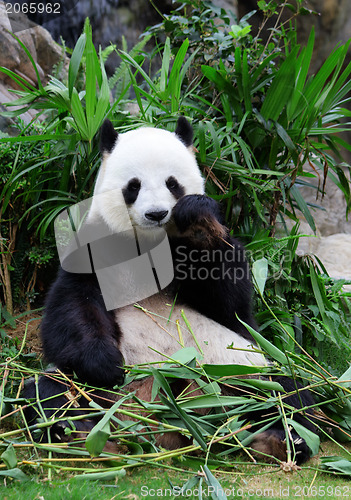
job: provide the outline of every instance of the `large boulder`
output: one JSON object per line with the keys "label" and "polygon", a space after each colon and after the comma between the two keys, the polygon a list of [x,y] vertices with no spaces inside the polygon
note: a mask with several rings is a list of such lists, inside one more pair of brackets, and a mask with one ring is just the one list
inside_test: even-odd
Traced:
{"label": "large boulder", "polygon": [[[15,35],[27,48],[34,59],[39,76],[44,85],[47,81],[48,75],[52,72],[54,67],[63,62],[66,58],[63,53],[62,49],[52,38],[49,32],[40,26],[36,25],[28,20],[24,15],[18,14],[13,18],[9,18],[6,12],[4,1],[0,1],[0,66],[8,69],[20,76],[24,78],[30,83],[35,86],[37,85],[37,74],[30,60],[25,52],[14,36],[13,30]],[[17,98],[15,91],[20,89],[10,77],[3,72],[0,72],[0,111],[8,111],[4,104]],[[12,133],[11,125],[12,119],[2,116],[0,119],[0,130]],[[36,112],[31,110],[26,113],[22,114],[21,118],[27,123],[35,116]]]}

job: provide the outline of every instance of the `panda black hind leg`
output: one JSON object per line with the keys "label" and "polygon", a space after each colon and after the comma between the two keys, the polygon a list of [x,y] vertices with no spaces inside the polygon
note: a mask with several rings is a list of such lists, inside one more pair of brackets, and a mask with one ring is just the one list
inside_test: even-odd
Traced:
{"label": "panda black hind leg", "polygon": [[[43,427],[43,433],[36,432],[33,436],[35,440],[48,440],[50,434],[50,442],[67,442],[82,438],[89,432],[96,422],[90,419],[81,419],[70,421],[70,417],[84,416],[87,412],[82,406],[82,402],[68,382],[59,378],[55,370],[48,370],[35,381],[34,377],[25,382],[23,393],[23,397],[27,399],[28,403],[24,408],[24,414],[26,421],[29,426],[50,421],[54,422],[51,426]],[[39,399],[40,404],[36,403]]]}
{"label": "panda black hind leg", "polygon": [[[272,456],[283,462],[288,461],[289,457],[291,462],[300,465],[309,459],[311,455],[311,451],[306,442],[290,425],[287,430],[283,425],[282,420],[278,420],[272,427],[257,435],[250,445],[259,461],[272,462]],[[306,429],[316,434],[317,432],[313,417],[313,413],[311,409],[314,403],[311,393],[303,388],[298,382],[295,383],[292,379],[281,376],[271,378],[280,384],[288,395],[286,397],[283,392],[281,398],[288,414],[288,408],[294,408],[298,410],[294,412],[293,419],[300,424]],[[266,420],[269,416],[262,412],[252,416],[252,421],[259,423]],[[289,439],[290,457],[288,455],[287,434]],[[254,423],[253,430],[257,428]],[[267,413],[272,413],[270,408]]]}
{"label": "panda black hind leg", "polygon": [[[288,462],[289,466],[296,464],[300,465],[311,457],[311,452],[305,440],[290,425],[287,429],[283,423],[277,403],[264,410],[254,411],[243,414],[247,422],[251,424],[250,432],[255,434],[251,443],[247,445],[259,462],[273,463],[277,461]],[[310,392],[303,387],[300,383],[284,376],[270,376],[271,380],[280,384],[284,390],[281,394],[281,399],[284,405],[286,416],[292,419],[310,432],[317,434],[312,407],[315,403]],[[243,396],[242,386],[231,385],[227,383],[221,385],[222,394],[226,396]],[[245,388],[245,397],[256,397],[257,391],[253,388]],[[272,418],[275,422],[267,429],[263,429]],[[287,443],[287,435],[289,440],[289,447]],[[286,452],[290,448],[290,455]],[[276,392],[271,395],[276,397]]]}

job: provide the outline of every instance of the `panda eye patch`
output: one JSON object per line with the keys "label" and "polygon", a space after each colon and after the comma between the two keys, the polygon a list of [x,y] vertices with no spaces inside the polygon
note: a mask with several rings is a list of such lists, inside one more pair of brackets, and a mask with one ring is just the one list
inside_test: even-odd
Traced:
{"label": "panda eye patch", "polygon": [[140,179],[134,178],[131,180],[130,180],[127,186],[127,189],[130,191],[138,191],[140,188],[141,184],[139,180]]}
{"label": "panda eye patch", "polygon": [[133,204],[136,200],[141,186],[141,181],[137,178],[132,178],[122,190],[122,191],[124,198],[126,204],[129,205]]}
{"label": "panda eye patch", "polygon": [[170,176],[166,181],[166,186],[176,199],[178,199],[184,195],[185,191],[184,189],[173,176]]}
{"label": "panda eye patch", "polygon": [[173,177],[169,177],[166,182],[167,188],[171,190],[177,188],[179,184],[178,184],[177,180]]}

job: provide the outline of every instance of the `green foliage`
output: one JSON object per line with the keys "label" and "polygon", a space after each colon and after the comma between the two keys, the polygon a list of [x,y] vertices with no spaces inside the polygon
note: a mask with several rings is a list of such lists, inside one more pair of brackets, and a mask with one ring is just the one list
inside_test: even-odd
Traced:
{"label": "green foliage", "polygon": [[[38,90],[7,68],[0,68],[24,90],[17,91],[19,98],[14,102],[8,104],[9,108],[14,105],[19,106],[19,110],[3,113],[15,118],[28,109],[35,109],[46,118],[42,121],[34,121],[26,127],[19,118],[16,124],[17,132],[16,137],[5,136],[0,138],[0,177],[2,181],[0,192],[1,205],[0,250],[4,258],[0,260],[0,292],[11,314],[13,310],[13,301],[18,306],[30,306],[37,296],[36,281],[41,278],[47,287],[57,267],[57,262],[53,232],[53,220],[64,208],[89,196],[100,159],[98,151],[97,132],[106,116],[111,110],[109,85],[104,66],[102,50],[97,54],[93,44],[91,27],[87,19],[84,29],[72,53],[68,71],[68,82],[62,82],[53,76],[45,88],[38,77]],[[17,40],[32,62],[32,58],[26,46]],[[129,86],[128,82],[122,94],[126,92]]]}
{"label": "green foliage", "polygon": [[[305,386],[313,392],[327,417],[316,421],[321,434],[339,440],[349,440],[351,419],[348,397],[350,385],[350,369],[338,378],[330,374],[316,361],[306,355],[280,351],[258,334],[256,338],[260,347],[267,348],[267,353],[278,359],[280,366],[260,367],[233,365],[215,366],[202,364],[201,354],[194,349],[184,348],[161,365],[132,367],[127,381],[153,376],[155,400],[142,400],[124,387],[110,392],[111,408],[105,409],[90,399],[95,390],[73,380],[70,387],[77,392],[75,398],[89,401],[90,416],[103,416],[91,431],[86,442],[82,443],[82,435],[75,432],[75,423],[84,417],[78,412],[69,419],[73,441],[69,446],[65,443],[28,442],[26,435],[37,436],[53,423],[68,419],[64,412],[57,412],[49,422],[44,415],[37,425],[28,426],[25,421],[15,428],[9,426],[0,432],[0,446],[2,441],[3,476],[25,481],[25,476],[17,472],[12,475],[15,468],[26,475],[38,469],[39,464],[46,470],[50,480],[52,472],[62,474],[62,467],[75,475],[74,480],[111,480],[123,476],[127,470],[146,464],[178,469],[191,466],[196,471],[202,470],[204,475],[199,474],[185,483],[190,488],[199,483],[201,476],[208,485],[217,485],[220,493],[221,488],[214,477],[214,470],[232,470],[234,465],[236,474],[247,456],[252,459],[250,443],[261,430],[249,419],[253,411],[264,411],[264,427],[268,428],[277,422],[276,409],[280,411],[286,426],[293,426],[306,441],[313,455],[319,451],[319,437],[298,424],[294,417],[295,409],[285,403],[281,387],[269,381],[269,376],[278,374],[304,380]],[[17,383],[11,384],[0,398],[4,422],[10,422],[14,415],[22,413],[22,405],[37,403],[16,397]],[[339,445],[339,452],[344,457],[329,457],[318,470],[334,472],[337,468],[341,474],[349,475],[350,453],[346,447]],[[178,432],[189,438],[189,443],[181,449],[165,450],[157,444],[158,436]],[[29,370],[16,360],[7,360],[8,372],[3,374],[3,381],[8,377],[12,382],[30,374],[38,380],[39,370]],[[190,384],[176,398],[168,385],[179,375],[183,371]],[[241,396],[223,396],[219,388],[220,383],[240,385]],[[117,454],[103,450],[108,438],[110,443],[116,441],[122,446]],[[20,449],[35,448],[30,461],[21,458]],[[67,383],[68,378],[52,372],[53,379]],[[252,375],[255,370],[262,378],[253,380]],[[202,392],[193,390],[195,382],[200,385]],[[42,460],[44,452],[49,452],[49,458]],[[294,460],[294,450],[292,446],[290,459]],[[51,453],[55,453],[55,460],[51,461]],[[277,463],[272,469],[281,470]],[[313,470],[319,467],[314,462]],[[258,466],[251,461],[251,466]],[[199,454],[201,448],[205,453]]]}
{"label": "green foliage", "polygon": [[[305,171],[306,165],[310,165],[319,177],[318,169],[324,178],[322,191],[327,175],[340,187],[350,207],[350,186],[340,165],[340,132],[349,129],[349,125],[341,122],[350,113],[344,108],[351,85],[349,80],[351,66],[343,67],[349,44],[337,47],[330,55],[315,75],[309,75],[314,43],[313,30],[305,47],[298,46],[294,29],[275,28],[273,39],[264,44],[249,33],[247,19],[241,19],[234,31],[225,12],[217,10],[208,13],[209,3],[200,1],[186,18],[177,12],[165,18],[164,22],[150,32],[167,33],[171,40],[165,44],[165,58],[167,43],[177,47],[182,41],[188,43],[193,65],[186,84],[188,92],[180,104],[180,111],[192,116],[195,126],[199,121],[197,135],[200,160],[204,167],[214,172],[216,181],[214,187],[210,181],[207,189],[218,195],[218,180],[221,184],[229,221],[236,230],[243,225],[268,225],[273,235],[277,220],[282,214],[296,221],[298,211],[302,212],[313,230],[315,230],[313,217],[299,190],[299,186],[308,184],[308,175]],[[276,2],[269,2],[270,8],[278,9]],[[215,22],[215,15],[220,15],[219,28]]]}

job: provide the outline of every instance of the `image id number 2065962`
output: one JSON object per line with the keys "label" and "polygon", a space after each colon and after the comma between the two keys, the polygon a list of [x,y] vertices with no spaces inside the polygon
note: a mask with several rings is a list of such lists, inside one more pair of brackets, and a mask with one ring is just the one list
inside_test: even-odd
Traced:
{"label": "image id number 2065962", "polygon": [[26,14],[34,14],[38,13],[40,14],[44,13],[51,14],[61,14],[61,4],[57,2],[53,3],[49,2],[40,2],[18,3],[20,2],[10,3],[9,2],[5,4],[6,12],[8,14],[17,14],[21,13]]}

